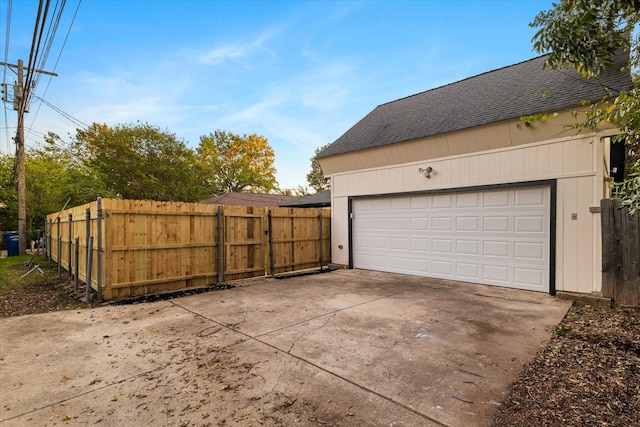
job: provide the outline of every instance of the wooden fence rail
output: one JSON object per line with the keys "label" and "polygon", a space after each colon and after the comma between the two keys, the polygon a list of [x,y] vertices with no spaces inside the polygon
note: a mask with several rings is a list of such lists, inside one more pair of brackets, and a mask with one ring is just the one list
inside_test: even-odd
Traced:
{"label": "wooden fence rail", "polygon": [[625,208],[621,208],[619,199],[602,199],[601,204],[602,248],[602,293],[604,297],[612,298],[614,303],[625,306],[638,306],[640,302],[640,231],[638,214],[631,216]]}
{"label": "wooden fence rail", "polygon": [[47,219],[46,239],[48,256],[76,279],[87,283],[104,300],[119,299],[139,295],[204,286],[239,279],[269,275],[325,266],[330,262],[330,209],[271,208],[215,205],[207,204],[99,199],[94,202],[49,215]]}

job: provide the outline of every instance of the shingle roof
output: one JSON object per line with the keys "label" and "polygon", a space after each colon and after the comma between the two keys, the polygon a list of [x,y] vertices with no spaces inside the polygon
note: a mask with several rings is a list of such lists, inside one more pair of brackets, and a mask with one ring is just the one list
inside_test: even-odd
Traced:
{"label": "shingle roof", "polygon": [[231,192],[223,194],[214,198],[203,200],[199,203],[214,204],[235,205],[242,206],[265,207],[278,207],[280,204],[292,201],[297,199],[299,197],[274,194],[244,193]]}
{"label": "shingle roof", "polygon": [[300,208],[315,207],[327,207],[331,206],[331,190],[326,191],[302,197],[297,199],[280,205],[282,207],[296,207]]}
{"label": "shingle roof", "polygon": [[616,67],[608,70],[598,79],[584,79],[573,69],[552,70],[543,67],[547,55],[495,70],[378,106],[317,156],[319,158],[377,147],[436,135],[515,118],[579,106],[583,100],[598,100],[607,94],[605,87],[613,89],[614,93],[631,89],[631,77],[629,72],[619,72],[620,68],[628,62],[628,55],[621,53],[614,58]]}

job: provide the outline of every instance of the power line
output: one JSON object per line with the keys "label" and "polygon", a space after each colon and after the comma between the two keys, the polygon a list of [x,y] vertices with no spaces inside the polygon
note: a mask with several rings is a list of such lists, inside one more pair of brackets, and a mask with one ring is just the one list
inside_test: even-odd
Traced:
{"label": "power line", "polygon": [[53,110],[61,115],[76,125],[86,129],[90,127],[89,126],[80,120],[76,118],[50,103],[42,98],[38,96],[34,95],[34,97],[38,99],[44,104],[51,108]]}
{"label": "power line", "polygon": [[[12,0],[8,0],[7,5],[6,32],[5,49],[4,58],[4,62],[7,63],[8,61],[9,48],[10,32],[11,23],[12,7]],[[8,127],[8,123],[7,106],[3,102],[4,110],[4,116],[6,127],[6,136],[5,134],[6,142],[6,150],[9,154],[10,144],[10,139]],[[2,86],[3,90],[7,90],[8,86],[6,85],[7,81],[7,68],[9,67],[4,67],[3,76],[3,82]],[[3,94],[3,100],[7,95],[8,94]]]}
{"label": "power line", "polygon": [[[72,28],[75,22],[82,0],[79,0],[77,5],[73,16],[69,25],[68,29],[52,70],[54,73],[56,70],[67,42]],[[49,76],[46,86],[41,97],[38,98],[42,101],[46,103],[45,98],[51,83],[53,76]],[[39,113],[42,104],[39,104],[33,116],[30,128],[32,128]],[[84,127],[88,127],[84,123],[74,118],[73,118],[72,122],[76,123],[75,120]],[[60,9],[59,14],[61,15],[65,5],[66,5],[66,0]],[[38,84],[40,75],[38,75],[38,79],[36,83],[36,87]],[[59,113],[66,117],[66,113],[61,112]],[[55,107],[48,105],[53,109],[55,110]],[[44,62],[41,67],[44,68]]]}

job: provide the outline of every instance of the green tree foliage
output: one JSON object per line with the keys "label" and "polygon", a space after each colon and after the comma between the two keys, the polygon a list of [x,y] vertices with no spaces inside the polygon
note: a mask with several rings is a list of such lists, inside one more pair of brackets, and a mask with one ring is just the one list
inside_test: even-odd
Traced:
{"label": "green tree foliage", "polygon": [[330,180],[325,177],[319,163],[316,158],[316,156],[331,144],[327,144],[323,146],[316,148],[314,152],[314,156],[311,158],[311,170],[306,176],[307,181],[310,187],[314,189],[317,193],[325,191],[330,189]]}
{"label": "green tree foliage", "polygon": [[17,230],[18,223],[17,190],[17,174],[15,156],[3,155],[0,158],[0,230],[6,231],[9,230]]}
{"label": "green tree foliage", "polygon": [[195,202],[207,197],[209,193],[206,182],[203,178],[204,172],[196,160],[195,153],[173,134],[146,123],[119,125],[112,127],[95,123],[86,130],[78,130],[75,143],[76,149],[84,159],[84,165],[94,173],[108,193],[126,199],[177,201]]}
{"label": "green tree foliage", "polygon": [[[46,215],[60,210],[68,200],[70,206],[79,205],[94,200],[99,195],[108,195],[87,169],[77,157],[75,152],[64,144],[57,135],[50,133],[45,137],[45,143],[27,150],[25,158],[27,224],[28,230],[43,229]],[[12,230],[17,228],[17,197],[15,160],[14,156],[1,156],[0,161],[0,199],[4,203],[0,210],[0,230]]]}
{"label": "green tree foliage", "polygon": [[[630,53],[630,62],[624,66],[636,70],[640,62],[640,41],[633,31],[640,19],[640,2],[636,0],[561,0],[553,5],[553,9],[540,12],[530,25],[539,29],[533,39],[535,50],[540,53],[550,53],[546,64],[553,68],[572,66],[586,78],[595,77],[603,73],[607,67],[611,66],[613,55],[621,49]],[[640,210],[640,180],[636,178],[640,172],[640,96],[638,77],[634,76],[633,90],[617,93],[610,90],[608,96],[596,102],[584,102],[587,109],[585,118],[572,126],[578,131],[585,129],[594,129],[603,124],[608,123],[621,130],[622,134],[615,138],[613,142],[626,141],[627,161],[627,171],[631,180],[616,186],[619,195],[632,212]]]}
{"label": "green tree foliage", "polygon": [[277,182],[275,176],[276,170],[274,166],[275,155],[266,138],[255,134],[241,136],[221,130],[217,130],[207,136],[201,136],[197,152],[198,158],[205,169],[209,178],[208,183],[213,190],[213,194],[221,194],[227,192],[263,192],[268,193],[277,188]]}

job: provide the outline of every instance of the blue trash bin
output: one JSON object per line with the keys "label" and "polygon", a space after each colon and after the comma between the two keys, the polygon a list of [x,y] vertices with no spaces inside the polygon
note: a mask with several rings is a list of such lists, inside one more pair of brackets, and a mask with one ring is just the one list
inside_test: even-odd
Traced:
{"label": "blue trash bin", "polygon": [[18,233],[17,231],[6,231],[3,233],[4,237],[4,245],[7,250],[7,256],[17,256],[20,248]]}
{"label": "blue trash bin", "polygon": [[5,236],[5,242],[7,250],[7,256],[18,256],[19,254],[19,237],[17,236],[11,235],[9,236]]}

